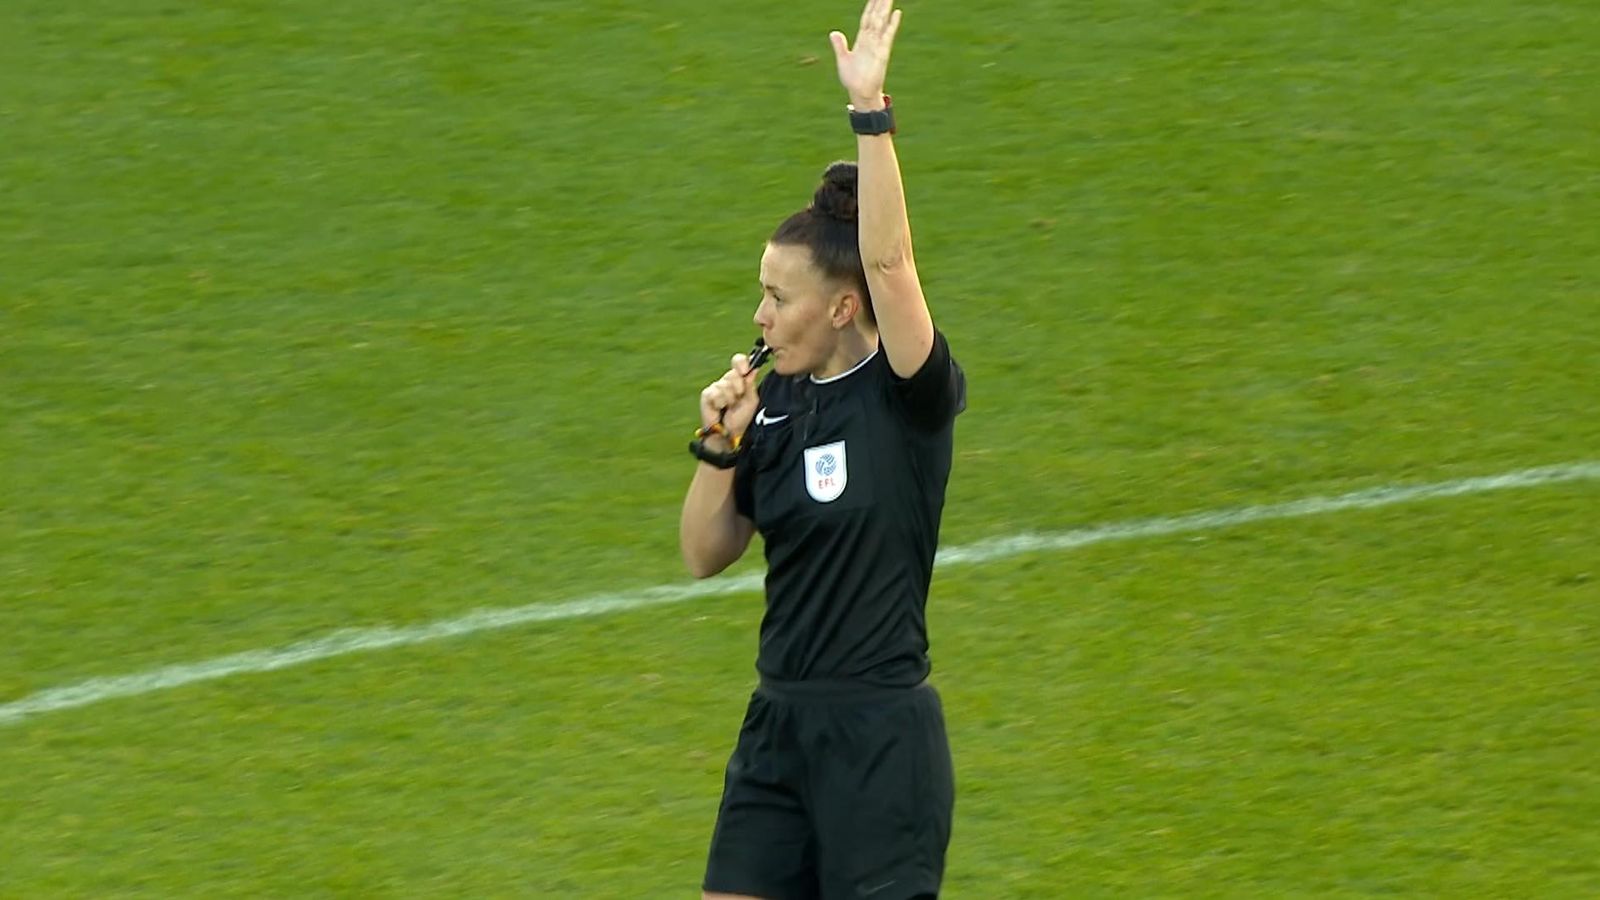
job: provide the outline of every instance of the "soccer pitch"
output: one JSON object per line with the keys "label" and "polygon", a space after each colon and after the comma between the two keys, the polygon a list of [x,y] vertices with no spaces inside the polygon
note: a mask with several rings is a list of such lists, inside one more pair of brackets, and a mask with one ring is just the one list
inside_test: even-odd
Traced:
{"label": "soccer pitch", "polygon": [[[754,675],[758,552],[724,580],[689,588],[675,545],[697,391],[749,343],[761,241],[852,148],[825,35],[855,22],[850,4],[565,3],[12,2],[0,21],[0,781],[0,896],[695,896],[723,770]],[[1600,286],[1600,6],[1579,2],[911,4],[890,71],[918,257],[931,307],[970,379],[929,615],[934,661],[956,755],[958,795],[948,897],[1596,896],[1600,885]]]}

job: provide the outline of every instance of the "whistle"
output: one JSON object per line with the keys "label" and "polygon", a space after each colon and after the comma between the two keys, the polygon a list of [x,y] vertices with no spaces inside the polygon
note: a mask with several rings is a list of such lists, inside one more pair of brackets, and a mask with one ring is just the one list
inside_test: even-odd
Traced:
{"label": "whistle", "polygon": [[755,341],[754,345],[748,356],[749,366],[751,371],[758,369],[768,360],[772,352],[771,348],[766,345],[763,339],[758,337]]}

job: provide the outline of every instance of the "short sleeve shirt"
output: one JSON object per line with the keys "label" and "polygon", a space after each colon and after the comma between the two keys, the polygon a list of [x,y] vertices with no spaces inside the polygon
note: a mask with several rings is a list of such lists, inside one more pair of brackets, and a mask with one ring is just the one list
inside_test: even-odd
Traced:
{"label": "short sleeve shirt", "polygon": [[888,686],[911,686],[923,680],[930,670],[925,611],[952,457],[954,420],[966,405],[965,375],[952,357],[945,335],[937,331],[928,359],[912,378],[898,378],[880,348],[847,373],[828,379],[771,374],[759,385],[760,404],[734,473],[737,511],[754,522],[763,539],[767,564],[765,613],[761,626],[757,668],[764,677],[781,680],[838,679]]}

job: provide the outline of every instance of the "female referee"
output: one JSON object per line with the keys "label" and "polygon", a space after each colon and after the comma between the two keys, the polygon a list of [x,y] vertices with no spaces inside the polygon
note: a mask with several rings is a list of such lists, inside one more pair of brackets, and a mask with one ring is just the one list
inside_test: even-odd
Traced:
{"label": "female referee", "polygon": [[893,113],[883,89],[890,49],[902,16],[889,0],[868,0],[853,50],[840,32],[830,34],[857,141],[858,162],[831,165],[809,206],[782,222],[766,246],[760,265],[762,296],[753,318],[773,353],[774,371],[759,383],[744,354],[700,395],[701,426],[690,449],[700,460],[685,500],[679,533],[684,560],[696,578],[716,574],[742,556],[756,530],[763,536],[768,569],[757,665],[759,680],[729,762],[703,886],[705,898],[864,898],[896,900],[938,896],[950,832],[954,794],[950,754],[938,695],[929,683],[925,609],[951,461],[954,419],[965,407],[965,379],[930,316],[915,267],[893,132]]}

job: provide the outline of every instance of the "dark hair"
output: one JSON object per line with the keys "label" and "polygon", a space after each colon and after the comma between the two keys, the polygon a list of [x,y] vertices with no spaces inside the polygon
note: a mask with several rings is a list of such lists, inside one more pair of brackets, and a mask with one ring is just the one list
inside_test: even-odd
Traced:
{"label": "dark hair", "polygon": [[876,322],[858,243],[857,168],[856,163],[841,161],[832,163],[826,170],[810,205],[789,217],[775,231],[769,243],[780,245],[803,245],[810,249],[813,262],[828,278],[854,286],[858,290],[868,322]]}

